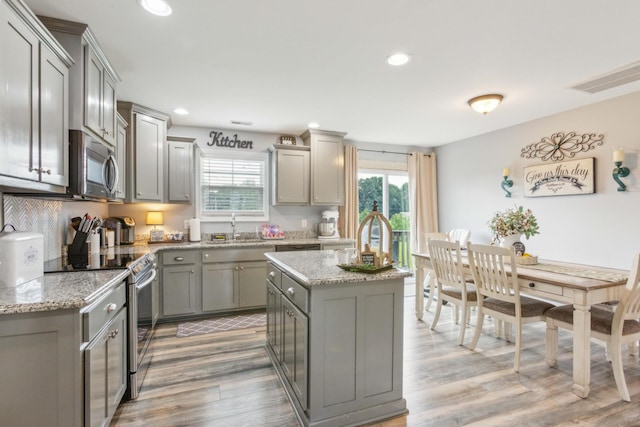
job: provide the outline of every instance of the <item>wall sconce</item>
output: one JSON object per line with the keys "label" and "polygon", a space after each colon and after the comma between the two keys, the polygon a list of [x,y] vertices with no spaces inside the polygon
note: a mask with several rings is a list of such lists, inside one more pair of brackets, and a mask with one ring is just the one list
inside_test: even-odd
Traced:
{"label": "wall sconce", "polygon": [[504,190],[506,194],[505,195],[506,199],[511,197],[511,192],[505,187],[509,187],[509,188],[513,186],[513,181],[509,179],[509,175],[510,171],[508,167],[503,168],[503,181],[501,182],[501,186],[503,190]]}
{"label": "wall sconce", "polygon": [[613,162],[616,166],[613,170],[612,176],[614,180],[619,186],[617,189],[618,192],[626,191],[626,186],[620,179],[628,176],[630,172],[629,167],[623,167],[622,163],[624,160],[624,150],[620,149],[616,149],[613,153]]}
{"label": "wall sconce", "polygon": [[468,101],[468,105],[475,111],[484,115],[494,110],[499,104],[503,100],[503,96],[499,94],[489,94],[472,98]]}
{"label": "wall sconce", "polygon": [[146,219],[146,225],[153,225],[154,229],[150,231],[150,241],[154,242],[155,241],[164,241],[164,231],[156,229],[156,225],[163,225],[163,213],[160,211],[148,211]]}

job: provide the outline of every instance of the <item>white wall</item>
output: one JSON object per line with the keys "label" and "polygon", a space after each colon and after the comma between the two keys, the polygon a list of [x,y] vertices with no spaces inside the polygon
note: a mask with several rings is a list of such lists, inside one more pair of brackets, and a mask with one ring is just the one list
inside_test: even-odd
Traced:
{"label": "white wall", "polygon": [[[455,228],[469,228],[472,232],[472,242],[487,243],[492,239],[487,223],[495,211],[521,205],[532,210],[538,220],[541,234],[523,240],[529,253],[536,254],[541,258],[601,266],[629,269],[632,256],[640,250],[640,191],[638,163],[638,152],[640,148],[640,92],[584,107],[436,148],[440,229],[445,231]],[[575,159],[595,157],[596,194],[588,195],[562,196],[527,198],[523,196],[523,167],[548,163],[538,159],[525,159],[520,157],[520,149],[554,133],[574,131],[578,134],[593,133],[604,135],[604,144],[590,151],[577,154]],[[617,185],[612,178],[612,150],[617,147],[626,148],[625,164],[631,168],[631,175],[623,180],[629,189],[625,192],[617,192]],[[500,186],[502,171],[507,166],[511,168],[512,198],[506,198]],[[491,121],[491,114],[498,115],[505,104],[485,117]]]}

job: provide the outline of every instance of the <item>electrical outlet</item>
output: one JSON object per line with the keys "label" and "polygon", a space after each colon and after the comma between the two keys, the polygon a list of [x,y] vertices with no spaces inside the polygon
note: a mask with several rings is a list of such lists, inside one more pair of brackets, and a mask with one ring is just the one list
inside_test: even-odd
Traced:
{"label": "electrical outlet", "polygon": [[308,228],[307,227],[307,221],[306,219],[302,219],[301,223],[301,227],[304,229]]}
{"label": "electrical outlet", "polygon": [[184,229],[188,229],[189,227],[189,220],[184,220]]}

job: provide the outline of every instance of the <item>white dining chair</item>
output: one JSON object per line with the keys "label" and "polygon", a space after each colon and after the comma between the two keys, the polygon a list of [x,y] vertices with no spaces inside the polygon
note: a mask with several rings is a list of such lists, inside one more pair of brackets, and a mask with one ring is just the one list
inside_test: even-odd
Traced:
{"label": "white dining chair", "polygon": [[467,229],[458,228],[456,229],[452,229],[448,234],[449,241],[459,241],[461,249],[466,249],[471,237],[471,231]]}
{"label": "white dining chair", "polygon": [[[435,298],[436,280],[435,276],[435,272],[431,269],[425,269],[425,277],[423,285],[423,293],[420,297],[424,298],[424,294],[427,293],[428,294],[427,301],[425,305],[425,311],[429,311],[431,305]],[[448,240],[449,238],[448,233],[434,232],[432,233],[423,233],[422,238],[425,243],[427,253],[429,253],[428,242],[430,240]]]}
{"label": "white dining chair", "polygon": [[464,271],[461,255],[461,250],[459,242],[451,242],[443,240],[428,240],[430,258],[433,265],[438,289],[437,308],[430,328],[434,330],[438,322],[443,303],[446,301],[454,304],[455,316],[455,320],[458,321],[458,310],[459,308],[462,316],[460,326],[458,344],[463,345],[466,328],[469,319],[470,307],[477,306],[477,293],[475,287],[467,281]]}
{"label": "white dining chair", "polygon": [[[478,314],[474,336],[470,346],[471,350],[476,347],[482,332],[484,315],[489,315],[497,321],[507,322],[515,327],[516,332],[514,366],[514,371],[519,372],[520,355],[522,336],[522,324],[545,320],[545,312],[555,305],[532,298],[520,295],[519,288],[514,248],[509,248],[469,243],[468,248],[468,256],[469,264],[478,295]],[[511,267],[506,267],[507,262]]]}
{"label": "white dining chair", "polygon": [[[592,306],[591,310],[591,338],[605,343],[606,347],[607,358],[612,364],[612,369],[619,394],[623,400],[630,401],[630,396],[625,379],[622,360],[622,344],[633,344],[640,339],[640,278],[640,253],[634,257],[632,268],[622,296],[618,301],[613,311],[602,307]],[[558,327],[573,331],[573,305],[569,304],[550,309],[546,314],[546,361],[549,366],[557,366],[557,359]]]}

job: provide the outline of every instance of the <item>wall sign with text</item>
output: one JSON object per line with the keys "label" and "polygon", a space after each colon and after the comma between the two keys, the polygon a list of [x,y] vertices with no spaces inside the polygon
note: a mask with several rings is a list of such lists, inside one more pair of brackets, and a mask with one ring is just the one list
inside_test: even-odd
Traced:
{"label": "wall sign with text", "polygon": [[244,140],[238,139],[238,135],[234,133],[233,137],[225,136],[223,132],[219,131],[211,131],[209,135],[211,139],[207,144],[209,146],[223,147],[227,148],[244,149],[253,149],[253,141],[248,140]]}
{"label": "wall sign with text", "polygon": [[525,167],[523,176],[524,182],[524,193],[526,197],[534,197],[567,195],[590,194],[595,193],[595,183],[594,158],[587,158],[583,159]]}

